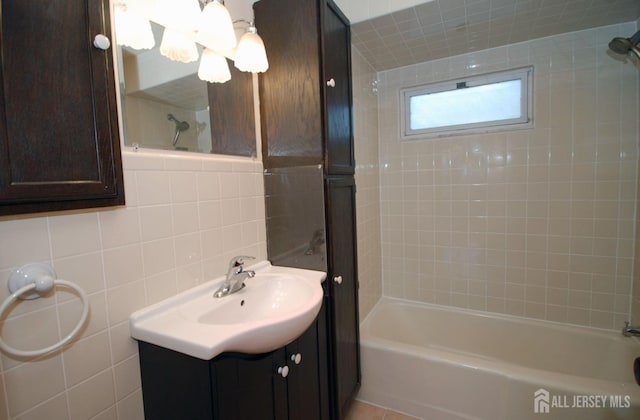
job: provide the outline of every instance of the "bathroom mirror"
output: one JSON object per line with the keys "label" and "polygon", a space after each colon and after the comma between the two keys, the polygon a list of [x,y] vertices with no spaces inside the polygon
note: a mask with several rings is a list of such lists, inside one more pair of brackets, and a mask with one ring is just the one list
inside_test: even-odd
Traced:
{"label": "bathroom mirror", "polygon": [[120,68],[120,83],[125,137],[125,145],[157,149],[211,153],[212,143],[207,82],[200,80],[197,75],[198,62],[186,63],[175,62],[161,55],[159,49],[163,28],[152,22],[152,28],[157,45],[151,50],[139,50],[118,46],[118,64]]}
{"label": "bathroom mirror", "polygon": [[[154,149],[250,156],[256,156],[256,137],[254,108],[253,75],[236,70],[232,61],[228,60],[232,79],[225,83],[207,83],[198,77],[199,60],[191,63],[175,62],[160,54],[160,46],[164,29],[158,24],[151,22],[156,47],[150,49],[136,50],[118,45],[116,52],[118,67],[121,106],[123,121],[124,145]],[[241,17],[252,16],[251,2],[238,2],[228,6],[231,15]],[[245,27],[237,26],[236,33],[238,40],[245,31]],[[197,45],[201,56],[203,47]]]}

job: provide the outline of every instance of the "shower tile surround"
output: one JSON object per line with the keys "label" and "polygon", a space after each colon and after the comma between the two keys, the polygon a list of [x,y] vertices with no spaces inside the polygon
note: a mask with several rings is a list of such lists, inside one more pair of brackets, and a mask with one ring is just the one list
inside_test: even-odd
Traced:
{"label": "shower tile surround", "polygon": [[355,178],[357,187],[356,202],[358,241],[357,240],[358,254],[359,302],[360,319],[363,320],[370,310],[380,298],[382,294],[381,242],[380,237],[380,194],[379,185],[380,173],[378,163],[378,99],[373,90],[374,82],[377,78],[377,73],[354,46],[352,52],[352,77],[354,112],[354,145],[356,160]]}
{"label": "shower tile surround", "polygon": [[[433,0],[421,2],[411,1],[399,10],[361,22],[356,19],[352,32],[352,42],[366,59],[379,71],[437,59],[579,30],[627,22],[640,16],[640,2],[635,0]],[[372,7],[370,12],[375,12],[380,8]]]}
{"label": "shower tile surround", "polygon": [[[578,31],[379,72],[379,140],[383,289],[384,295],[408,299],[618,330],[630,316],[638,156],[638,69],[631,60],[626,63],[607,55],[607,43],[615,36],[628,37],[636,31],[636,22]],[[535,65],[534,98],[535,129],[405,142],[399,141],[399,88],[528,65]]]}
{"label": "shower tile surround", "polygon": [[[5,282],[11,270],[27,262],[42,261],[52,263],[60,278],[77,282],[88,294],[91,306],[90,321],[79,339],[62,351],[41,359],[26,361],[0,355],[0,419],[143,419],[137,345],[129,336],[128,317],[134,311],[225,273],[228,261],[233,255],[246,254],[266,259],[266,245],[262,165],[259,160],[203,157],[196,155],[165,154],[127,151],[123,155],[127,207],[91,212],[80,211],[37,216],[0,219],[0,279]],[[13,308],[3,327],[3,339],[17,348],[36,348],[49,345],[74,327],[80,312],[79,300],[60,289],[54,294],[37,300],[22,302]],[[8,297],[5,283],[0,285],[0,300]]]}
{"label": "shower tile surround", "polygon": [[[634,265],[633,281],[631,303],[632,312],[631,317],[632,325],[636,325],[640,324],[640,229],[638,229],[640,221],[640,169],[638,172],[636,196],[636,221],[635,242]],[[636,27],[640,29],[640,18],[636,23]],[[640,108],[637,114],[638,121],[640,121]],[[637,139],[640,144],[640,132]],[[640,167],[640,155],[639,158],[638,164]]]}

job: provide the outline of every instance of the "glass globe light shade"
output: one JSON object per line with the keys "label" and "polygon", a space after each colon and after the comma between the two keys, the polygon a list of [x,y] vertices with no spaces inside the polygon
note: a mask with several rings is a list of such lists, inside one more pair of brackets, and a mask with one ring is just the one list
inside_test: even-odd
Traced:
{"label": "glass globe light shade", "polygon": [[214,50],[223,52],[231,50],[236,46],[237,42],[233,25],[229,12],[219,1],[216,0],[207,4],[204,8],[200,17],[196,42]]}
{"label": "glass globe light shade", "polygon": [[137,50],[144,49],[152,49],[155,45],[155,41],[149,20],[140,15],[130,11],[127,3],[120,2],[114,6],[117,44],[120,45],[130,47]]}
{"label": "glass globe light shade", "polygon": [[202,80],[212,83],[225,83],[231,79],[230,71],[225,57],[215,52],[208,48],[205,48],[202,54],[198,72],[198,77]]}
{"label": "glass globe light shade", "polygon": [[189,39],[183,35],[169,28],[165,28],[160,48],[160,53],[171,60],[186,63],[193,62],[198,59],[198,51],[195,42]]}
{"label": "glass globe light shade", "polygon": [[255,26],[250,26],[245,34],[241,38],[238,45],[234,62],[235,67],[242,71],[255,73],[264,72],[268,69],[269,66],[263,41],[257,33]]}

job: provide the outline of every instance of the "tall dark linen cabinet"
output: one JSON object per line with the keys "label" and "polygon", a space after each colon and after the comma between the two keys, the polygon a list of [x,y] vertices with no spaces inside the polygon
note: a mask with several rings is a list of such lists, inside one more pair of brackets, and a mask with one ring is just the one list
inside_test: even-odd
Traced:
{"label": "tall dark linen cabinet", "polygon": [[354,171],[355,167],[353,141],[350,36],[349,21],[331,0],[260,0],[254,4],[256,26],[265,44],[270,65],[269,71],[260,75],[260,104],[267,219],[267,237],[269,258],[274,264],[327,271],[324,306],[327,316],[327,343],[319,343],[320,366],[328,368],[328,384],[331,418],[343,419],[360,384],[360,368]]}

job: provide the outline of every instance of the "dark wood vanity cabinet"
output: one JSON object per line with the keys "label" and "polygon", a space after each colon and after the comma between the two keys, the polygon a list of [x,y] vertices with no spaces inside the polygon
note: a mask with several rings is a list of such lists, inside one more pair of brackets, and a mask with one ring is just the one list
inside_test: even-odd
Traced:
{"label": "dark wood vanity cabinet", "polygon": [[[282,348],[266,354],[253,355],[234,353],[224,353],[209,361],[199,359],[147,343],[139,342],[140,360],[145,420],[158,420],[192,419],[199,420],[328,420],[327,408],[323,408],[322,400],[329,397],[320,390],[326,386],[326,368],[320,364],[318,343],[323,333],[324,308],[318,318],[298,339]],[[286,366],[287,373],[283,375]]]}
{"label": "dark wood vanity cabinet", "polygon": [[350,22],[331,0],[260,0],[254,4],[256,27],[264,41],[269,61],[269,70],[260,75],[259,85],[263,156],[265,168],[273,168],[322,164],[327,174],[353,174],[355,169],[353,146],[351,70],[350,72]]}
{"label": "dark wood vanity cabinet", "polygon": [[58,2],[6,1],[1,2],[0,45],[0,215],[118,205],[124,204],[124,197],[112,51],[99,49],[93,45],[94,37],[100,33],[110,38],[109,0],[67,0]]}

